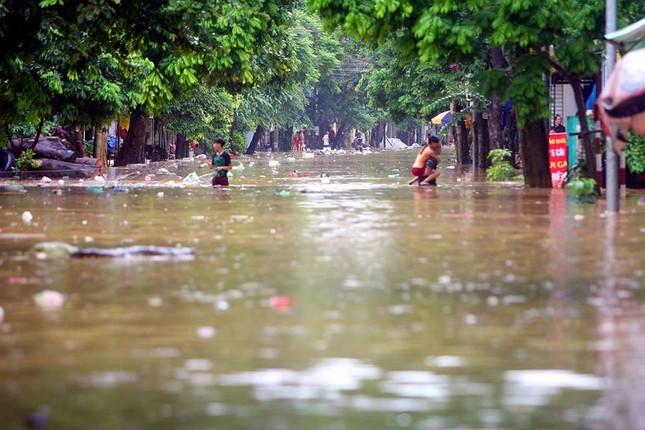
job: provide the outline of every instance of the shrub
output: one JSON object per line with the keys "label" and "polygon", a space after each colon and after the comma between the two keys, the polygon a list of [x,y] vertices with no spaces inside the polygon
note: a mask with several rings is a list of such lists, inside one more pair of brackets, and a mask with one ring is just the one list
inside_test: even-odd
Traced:
{"label": "shrub", "polygon": [[645,172],[645,136],[637,136],[630,132],[629,143],[625,149],[626,163],[631,173],[640,173]]}
{"label": "shrub", "polygon": [[40,167],[40,163],[36,160],[33,159],[36,154],[33,150],[29,149],[24,150],[16,160],[15,166],[11,169],[17,174],[24,172],[29,166],[35,168]]}
{"label": "shrub", "polygon": [[491,161],[492,165],[486,170],[486,181],[504,181],[517,180],[518,176],[518,171],[512,166],[508,160],[510,158],[511,154],[510,150],[506,149],[496,149],[489,152],[488,157]]}

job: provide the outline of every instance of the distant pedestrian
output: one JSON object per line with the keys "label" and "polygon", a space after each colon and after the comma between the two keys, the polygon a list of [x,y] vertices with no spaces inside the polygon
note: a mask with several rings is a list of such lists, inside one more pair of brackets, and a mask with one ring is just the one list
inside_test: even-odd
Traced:
{"label": "distant pedestrian", "polygon": [[329,133],[327,132],[323,135],[322,139],[323,145],[323,150],[326,150],[330,149]]}
{"label": "distant pedestrian", "polygon": [[555,116],[554,121],[554,125],[551,127],[550,131],[551,135],[553,133],[563,133],[567,132],[565,127],[562,123],[562,116],[558,114],[558,115]]}
{"label": "distant pedestrian", "polygon": [[338,149],[338,146],[336,140],[336,133],[332,127],[329,127],[328,131],[329,139],[330,144],[332,149]]}
{"label": "distant pedestrian", "polygon": [[357,151],[361,152],[363,151],[363,147],[364,141],[363,133],[359,131],[357,131],[354,138],[352,142],[354,145]]}
{"label": "distant pedestrian", "polygon": [[229,184],[227,173],[232,169],[232,165],[230,155],[224,150],[225,140],[222,138],[215,138],[212,144],[212,146],[214,153],[210,164],[210,168],[215,170],[215,174],[212,179],[212,186],[228,186]]}

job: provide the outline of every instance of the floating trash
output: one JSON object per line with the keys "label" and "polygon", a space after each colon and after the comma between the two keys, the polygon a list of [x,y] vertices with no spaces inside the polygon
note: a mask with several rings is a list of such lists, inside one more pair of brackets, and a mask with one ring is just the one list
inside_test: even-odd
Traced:
{"label": "floating trash", "polygon": [[28,211],[24,211],[22,215],[22,220],[24,224],[29,225],[30,225],[33,219],[33,215]]}
{"label": "floating trash", "polygon": [[164,196],[164,192],[158,192],[157,195],[158,198],[163,198]]}
{"label": "floating trash", "polygon": [[86,191],[93,194],[102,194],[103,192],[103,188],[101,187],[88,187],[87,186]]}
{"label": "floating trash", "polygon": [[148,297],[148,305],[151,307],[158,307],[162,306],[163,302],[163,299],[160,297],[158,296]]}
{"label": "floating trash", "polygon": [[282,197],[287,197],[291,195],[291,192],[286,190],[283,190],[279,192],[278,195]]}
{"label": "floating trash", "polygon": [[127,193],[129,192],[129,188],[121,184],[116,184],[113,188],[113,190],[114,192]]}
{"label": "floating trash", "polygon": [[198,338],[205,339],[212,338],[215,336],[216,332],[215,328],[210,326],[201,326],[196,329],[196,334]]}
{"label": "floating trash", "polygon": [[195,185],[200,184],[200,183],[199,177],[196,172],[192,172],[186,176],[182,181],[182,183],[187,184]]}
{"label": "floating trash", "polygon": [[171,174],[169,170],[165,168],[159,168],[156,173],[159,175],[169,175]]}
{"label": "floating trash", "polygon": [[40,183],[44,183],[43,184],[47,183],[51,183],[52,181],[52,179],[46,176],[43,176],[40,181]]}
{"label": "floating trash", "polygon": [[26,189],[23,187],[25,186],[14,184],[8,184],[3,186],[6,191],[19,192],[26,192]]}
{"label": "floating trash", "polygon": [[217,311],[224,311],[229,309],[230,305],[228,301],[224,300],[216,300],[214,303],[214,309]]}
{"label": "floating trash", "polygon": [[4,319],[5,313],[4,309],[0,306],[0,322],[1,324]]}
{"label": "floating trash", "polygon": [[55,310],[59,309],[63,306],[65,299],[64,295],[59,292],[51,290],[45,290],[38,293],[34,296],[34,300],[37,305],[46,310]]}
{"label": "floating trash", "polygon": [[283,296],[275,296],[271,298],[270,297],[269,304],[272,308],[282,310],[287,309],[292,307],[294,303],[293,301],[294,300],[289,297]]}

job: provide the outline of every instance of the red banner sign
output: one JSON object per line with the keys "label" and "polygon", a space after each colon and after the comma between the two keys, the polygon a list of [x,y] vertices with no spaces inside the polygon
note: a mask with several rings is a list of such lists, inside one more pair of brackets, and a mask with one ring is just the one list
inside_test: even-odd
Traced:
{"label": "red banner sign", "polygon": [[563,183],[567,176],[568,172],[567,143],[567,137],[566,133],[554,133],[549,135],[549,165],[553,188],[562,188]]}

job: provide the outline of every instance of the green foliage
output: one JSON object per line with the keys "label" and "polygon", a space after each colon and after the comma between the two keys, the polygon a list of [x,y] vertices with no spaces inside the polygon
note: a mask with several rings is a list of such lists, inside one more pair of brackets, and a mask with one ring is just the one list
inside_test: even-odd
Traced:
{"label": "green foliage", "polygon": [[486,177],[487,181],[496,182],[503,181],[518,180],[518,171],[512,166],[508,160],[512,155],[509,149],[496,149],[490,151],[488,155],[492,165],[486,170]]}
{"label": "green foliage", "polygon": [[0,92],[0,123],[24,122],[35,124],[41,119],[56,115],[63,124],[100,125],[115,114],[136,111],[153,114],[167,109],[168,103],[199,85],[221,87],[237,92],[244,86],[273,81],[291,73],[295,61],[287,35],[289,27],[288,15],[293,3],[287,0],[269,0],[261,2],[254,0],[197,2],[193,0],[151,0],[115,1],[7,0],[0,11]]}
{"label": "green foliage", "polygon": [[[28,137],[34,138],[36,134],[37,130],[37,125],[30,123],[19,123],[15,122],[9,124],[9,131],[11,134],[10,138],[24,138],[22,137],[30,138]],[[44,121],[42,129],[42,133],[45,134],[49,133],[52,128],[58,124],[53,121]]]}
{"label": "green foliage", "polygon": [[576,201],[587,203],[591,203],[595,202],[596,198],[596,190],[595,192],[596,183],[595,179],[591,178],[578,178],[572,180],[568,182],[567,187],[569,191],[570,195],[572,195]]}
{"label": "green foliage", "polygon": [[15,165],[12,169],[16,174],[23,172],[29,167],[36,168],[41,167],[38,161],[34,159],[36,153],[30,149],[26,149],[21,153],[19,157],[17,157]]}
{"label": "green foliage", "polygon": [[237,131],[233,133],[233,138],[230,144],[230,151],[236,153],[243,153],[246,149],[247,146],[245,134],[242,132]]}
{"label": "green foliage", "polygon": [[596,201],[597,196],[596,183],[595,179],[587,177],[587,165],[586,160],[581,159],[572,167],[567,180],[567,188],[569,191],[569,195],[576,201],[584,203],[592,203]]}
{"label": "green foliage", "polygon": [[235,107],[235,98],[222,88],[198,87],[174,100],[159,114],[159,118],[163,121],[167,130],[188,136],[192,139],[198,139],[210,137],[227,135],[233,120],[233,115]]}
{"label": "green foliage", "polygon": [[640,173],[645,172],[645,136],[637,136],[630,132],[629,143],[626,148],[625,153],[627,166],[632,173]]}

